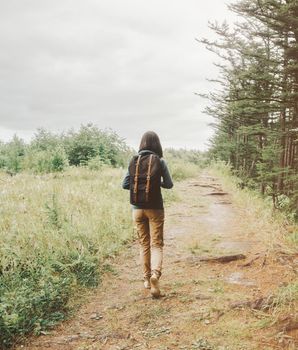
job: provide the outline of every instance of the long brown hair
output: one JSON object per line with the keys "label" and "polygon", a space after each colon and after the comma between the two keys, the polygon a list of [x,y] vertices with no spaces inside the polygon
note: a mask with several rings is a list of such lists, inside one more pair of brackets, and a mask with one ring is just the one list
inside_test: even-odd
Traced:
{"label": "long brown hair", "polygon": [[161,144],[158,136],[155,132],[151,131],[146,131],[142,137],[139,148],[139,152],[143,150],[147,150],[151,151],[155,153],[161,158],[163,157],[163,152]]}

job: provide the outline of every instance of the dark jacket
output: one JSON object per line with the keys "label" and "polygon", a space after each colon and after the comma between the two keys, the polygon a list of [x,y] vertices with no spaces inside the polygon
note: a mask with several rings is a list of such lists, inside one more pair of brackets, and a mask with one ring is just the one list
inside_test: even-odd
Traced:
{"label": "dark jacket", "polygon": [[[162,173],[161,175],[162,179],[161,183],[161,187],[168,189],[170,189],[173,187],[173,183],[166,163],[164,159],[162,158],[160,159],[161,163],[161,169]],[[134,209],[163,209],[163,201],[161,193],[159,197],[159,198],[153,207],[148,208],[146,205],[140,206],[133,206]],[[122,183],[122,188],[125,189],[129,190],[130,188],[130,176],[128,171]],[[138,153],[142,155],[147,154],[154,154],[154,152],[147,150],[143,150]]]}

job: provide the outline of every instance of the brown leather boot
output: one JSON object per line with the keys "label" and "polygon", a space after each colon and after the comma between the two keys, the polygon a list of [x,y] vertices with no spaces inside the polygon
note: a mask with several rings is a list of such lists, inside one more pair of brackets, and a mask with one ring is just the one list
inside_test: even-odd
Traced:
{"label": "brown leather boot", "polygon": [[151,289],[150,278],[148,277],[149,278],[144,278],[144,288],[147,289]]}
{"label": "brown leather boot", "polygon": [[151,294],[154,298],[158,298],[160,297],[159,280],[158,276],[155,274],[153,274],[150,279],[151,289]]}

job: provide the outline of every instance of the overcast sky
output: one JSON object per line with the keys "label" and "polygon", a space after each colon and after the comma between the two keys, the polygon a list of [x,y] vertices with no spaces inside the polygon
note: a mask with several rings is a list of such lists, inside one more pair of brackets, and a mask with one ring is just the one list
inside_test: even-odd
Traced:
{"label": "overcast sky", "polygon": [[102,128],[112,128],[132,146],[136,147],[143,132],[153,130],[158,133],[164,146],[204,149],[212,131],[208,125],[212,120],[202,112],[207,102],[194,95],[194,92],[206,92],[214,87],[205,79],[217,76],[217,69],[211,64],[218,59],[194,39],[214,36],[208,27],[208,20],[233,22],[233,16],[225,6],[231,1],[213,0],[204,1],[194,0],[7,0],[0,0],[0,139],[7,140],[15,133],[28,140],[39,126],[52,131],[62,131],[91,122]]}

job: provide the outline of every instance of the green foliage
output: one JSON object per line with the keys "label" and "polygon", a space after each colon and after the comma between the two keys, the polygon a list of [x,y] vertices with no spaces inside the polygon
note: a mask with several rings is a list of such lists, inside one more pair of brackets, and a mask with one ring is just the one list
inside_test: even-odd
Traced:
{"label": "green foliage", "polygon": [[298,231],[295,231],[293,232],[287,236],[288,243],[289,241],[292,244],[297,246],[298,248]]}
{"label": "green foliage", "polygon": [[288,310],[288,312],[290,312],[294,310],[298,299],[298,283],[297,281],[293,281],[293,282],[288,284],[288,285],[280,287],[277,292],[273,299],[272,304],[273,314],[279,315],[280,311],[285,310],[285,306]]}
{"label": "green foliage", "polygon": [[125,157],[122,156],[128,151],[128,149],[124,142],[118,135],[111,131],[104,131],[100,130],[95,126],[90,124],[82,126],[78,132],[70,131],[64,138],[64,143],[70,165],[86,165],[92,158],[100,158],[104,164],[110,164],[114,166],[124,165]]}
{"label": "green foliage", "polygon": [[194,177],[197,176],[200,170],[206,163],[203,153],[198,151],[192,150],[187,150],[179,149],[181,150],[169,149],[165,149],[164,156],[169,166],[170,172],[173,178],[173,180],[180,181],[190,177]]}
{"label": "green foliage", "polygon": [[206,164],[206,154],[197,150],[176,149],[171,148],[167,148],[164,152],[165,156],[166,159],[170,159],[176,161],[176,160],[180,160],[186,163],[192,163],[197,165],[203,168]]}
{"label": "green foliage", "polygon": [[59,135],[54,134],[50,132],[43,128],[39,128],[35,134],[30,144],[33,149],[41,151],[45,151],[55,149],[62,145],[62,137]]}
{"label": "green foliage", "polygon": [[29,144],[25,144],[24,141],[15,136],[11,142],[6,143],[0,142],[0,168],[5,170],[12,175],[24,170],[39,174],[58,172],[64,171],[69,165],[80,166],[87,166],[93,170],[100,170],[103,165],[111,165],[116,167],[125,166],[130,155],[131,151],[124,142],[117,134],[110,130],[101,130],[92,124],[82,125],[78,131],[71,130],[65,133],[59,134],[55,134],[43,129],[38,129],[33,138]]}
{"label": "green foliage", "polygon": [[68,164],[68,160],[65,153],[63,149],[56,149],[52,152],[51,157],[51,171],[54,172],[59,172],[64,170]]}
{"label": "green foliage", "polygon": [[175,160],[177,161],[172,161],[169,166],[169,169],[172,175],[174,181],[179,181],[192,177],[198,176],[200,169],[197,165],[190,163],[185,163],[184,161],[180,160]]}
{"label": "green foliage", "polygon": [[121,169],[102,167],[100,176],[82,166],[81,168],[69,168],[63,173],[35,175],[24,173],[12,177],[2,172],[1,179],[4,185],[1,195],[0,242],[0,348],[7,348],[16,340],[29,333],[39,333],[67,317],[70,308],[69,301],[76,293],[79,288],[96,287],[100,282],[101,274],[106,265],[105,258],[116,254],[123,244],[129,241],[132,235],[130,208],[127,193],[121,189],[120,184],[124,175]]}
{"label": "green foliage", "polygon": [[61,211],[58,205],[57,199],[57,195],[54,193],[52,196],[52,200],[50,204],[46,203],[45,206],[48,216],[48,223],[55,229],[59,230],[61,229],[63,224],[61,223],[65,220],[62,220],[61,215]]}
{"label": "green foliage", "polygon": [[107,165],[105,161],[99,156],[92,158],[87,163],[89,169],[97,171],[102,169],[105,165]]}
{"label": "green foliage", "polygon": [[58,322],[64,319],[68,309],[67,304],[71,291],[71,277],[54,276],[52,272],[42,267],[45,262],[40,261],[40,265],[28,271],[25,278],[15,273],[5,273],[0,276],[1,287],[0,292],[0,348],[7,348],[11,346],[16,336],[20,337],[28,333],[33,333],[38,334],[43,330],[53,326]]}
{"label": "green foliage", "polygon": [[100,280],[100,272],[98,264],[98,256],[94,255],[93,257],[94,252],[89,251],[90,255],[88,254],[81,254],[78,252],[66,252],[62,255],[57,258],[57,260],[52,263],[52,267],[53,267],[55,271],[65,276],[69,275],[74,276],[78,284],[85,287],[95,287],[99,284]]}
{"label": "green foliage", "polygon": [[[297,17],[298,13],[298,5],[296,0],[290,0],[286,2],[274,0],[239,0],[228,7],[244,20],[230,27],[227,23],[220,25],[216,23],[210,25],[219,37],[214,42],[207,39],[201,40],[208,48],[219,56],[224,61],[220,65],[220,76],[217,80],[220,84],[220,90],[203,96],[209,98],[211,104],[205,112],[215,118],[215,134],[211,141],[210,158],[222,160],[231,165],[234,173],[242,179],[242,185],[254,188],[260,188],[262,194],[271,196],[274,207],[292,211],[294,216],[298,214],[298,190],[297,186],[298,162],[298,150],[297,146],[298,132],[298,107],[297,103],[298,89],[297,61],[298,53]],[[281,198],[289,198],[287,205],[281,205]]]}
{"label": "green foliage", "polygon": [[66,169],[68,165],[68,161],[66,153],[64,149],[61,146],[54,149],[39,150],[33,148],[28,151],[25,156],[23,161],[24,169],[28,169],[35,173],[41,173],[60,172]]}
{"label": "green foliage", "polygon": [[6,144],[1,143],[0,148],[0,168],[4,169],[9,173],[13,175],[21,171],[22,169],[22,160],[25,153],[25,149],[26,149],[24,141],[15,135],[11,141]]}

